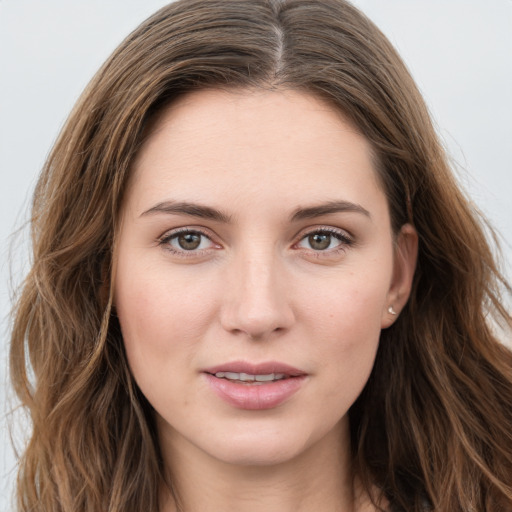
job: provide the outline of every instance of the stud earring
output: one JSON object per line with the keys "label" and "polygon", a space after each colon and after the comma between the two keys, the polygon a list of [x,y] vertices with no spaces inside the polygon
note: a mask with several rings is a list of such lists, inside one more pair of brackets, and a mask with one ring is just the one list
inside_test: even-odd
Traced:
{"label": "stud earring", "polygon": [[388,310],[386,311],[392,315],[397,315],[398,313],[394,310],[393,306],[389,306]]}

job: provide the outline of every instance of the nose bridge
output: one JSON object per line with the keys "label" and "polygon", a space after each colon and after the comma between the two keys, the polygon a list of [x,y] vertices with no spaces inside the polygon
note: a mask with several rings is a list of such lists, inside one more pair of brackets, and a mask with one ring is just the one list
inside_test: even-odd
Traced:
{"label": "nose bridge", "polygon": [[287,297],[286,278],[282,263],[275,250],[267,245],[254,245],[236,255],[234,261],[229,270],[227,297],[223,314],[223,322],[226,329],[233,332],[241,332],[252,338],[261,338],[273,332],[289,328],[293,320],[293,313]]}

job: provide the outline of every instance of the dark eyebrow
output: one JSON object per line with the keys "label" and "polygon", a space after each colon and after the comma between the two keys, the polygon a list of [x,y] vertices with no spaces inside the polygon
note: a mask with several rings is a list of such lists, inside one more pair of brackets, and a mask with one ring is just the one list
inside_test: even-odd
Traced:
{"label": "dark eyebrow", "polygon": [[332,201],[316,206],[302,208],[298,208],[292,215],[291,220],[296,221],[318,217],[324,215],[342,212],[353,212],[362,214],[371,219],[370,212],[358,204],[346,201]]}
{"label": "dark eyebrow", "polygon": [[225,223],[229,223],[231,219],[230,216],[214,208],[189,202],[184,202],[164,201],[143,212],[140,216],[152,215],[160,213],[169,214],[180,214],[207,219]]}

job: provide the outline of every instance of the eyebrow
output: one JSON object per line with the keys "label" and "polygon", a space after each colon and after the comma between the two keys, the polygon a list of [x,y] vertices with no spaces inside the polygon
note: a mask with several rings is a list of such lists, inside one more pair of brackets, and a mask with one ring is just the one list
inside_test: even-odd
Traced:
{"label": "eyebrow", "polygon": [[164,201],[157,204],[151,208],[143,212],[140,216],[152,215],[161,213],[168,214],[179,214],[212,220],[224,223],[228,223],[231,221],[231,217],[217,209],[203,205],[187,202]]}
{"label": "eyebrow", "polygon": [[340,201],[331,201],[317,206],[302,208],[298,208],[292,215],[291,220],[295,221],[313,218],[335,213],[344,212],[350,212],[359,213],[371,219],[371,216],[368,210],[358,204],[342,200]]}
{"label": "eyebrow", "polygon": [[[159,203],[144,212],[139,216],[144,216],[158,214],[180,214],[227,223],[231,222],[231,216],[215,208],[194,203],[186,202],[165,201]],[[359,213],[371,218],[370,213],[360,205],[353,202],[343,201],[332,201],[315,206],[296,209],[291,216],[291,221],[294,222],[301,220],[314,218],[330,214],[342,212],[352,212]]]}

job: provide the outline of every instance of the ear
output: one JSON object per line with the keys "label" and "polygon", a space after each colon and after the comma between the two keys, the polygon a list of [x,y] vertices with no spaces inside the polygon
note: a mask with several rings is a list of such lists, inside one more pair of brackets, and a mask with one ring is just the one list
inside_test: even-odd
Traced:
{"label": "ear", "polygon": [[396,238],[395,246],[392,278],[387,296],[387,301],[384,309],[382,313],[381,328],[386,328],[392,325],[405,305],[410,295],[417,260],[418,246],[418,236],[414,227],[410,224],[404,224],[400,230]]}

